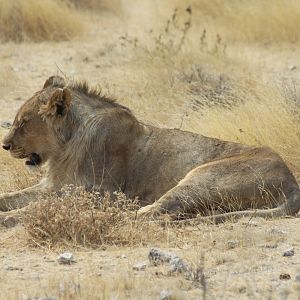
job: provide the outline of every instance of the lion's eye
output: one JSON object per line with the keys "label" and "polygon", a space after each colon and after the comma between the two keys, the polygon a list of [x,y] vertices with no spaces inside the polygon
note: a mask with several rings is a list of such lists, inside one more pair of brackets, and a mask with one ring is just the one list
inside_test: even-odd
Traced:
{"label": "lion's eye", "polygon": [[19,126],[21,128],[24,126],[25,122],[21,122]]}

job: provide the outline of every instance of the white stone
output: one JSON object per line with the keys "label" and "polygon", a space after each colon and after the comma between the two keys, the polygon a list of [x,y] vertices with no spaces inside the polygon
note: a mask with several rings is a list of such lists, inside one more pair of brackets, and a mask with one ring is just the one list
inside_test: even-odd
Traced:
{"label": "white stone", "polygon": [[76,262],[72,253],[68,252],[66,252],[61,254],[57,257],[57,261],[61,264],[71,264]]}
{"label": "white stone", "polygon": [[290,249],[285,250],[283,254],[283,256],[288,257],[294,256],[295,253],[294,248],[290,248]]}
{"label": "white stone", "polygon": [[139,271],[144,270],[145,270],[147,266],[147,262],[140,262],[138,263],[133,266],[133,270]]}

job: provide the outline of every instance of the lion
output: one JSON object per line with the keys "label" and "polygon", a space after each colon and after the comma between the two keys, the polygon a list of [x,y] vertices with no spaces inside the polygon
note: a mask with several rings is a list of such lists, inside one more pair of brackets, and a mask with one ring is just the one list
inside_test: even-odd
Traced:
{"label": "lion", "polygon": [[59,193],[62,187],[67,184],[82,186],[88,191],[108,192],[112,194],[116,191],[122,192],[129,198],[138,198],[141,206],[137,217],[157,217],[167,212],[173,220],[196,217],[199,221],[209,219],[217,223],[233,218],[257,216],[266,218],[297,214],[300,208],[300,196],[299,187],[293,175],[281,157],[268,147],[258,147],[231,142],[176,129],[168,129],[151,126],[140,122],[128,108],[101,94],[97,89],[90,88],[86,82],[75,82],[67,84],[64,79],[58,76],[51,76],[45,83],[43,87],[21,106],[17,113],[9,133],[3,138],[3,148],[11,153],[14,158],[25,159],[25,164],[34,168],[45,166],[46,171],[43,180],[36,185],[16,192],[1,194],[0,199],[0,211],[7,211],[19,209],[40,198],[41,193],[52,191]]}

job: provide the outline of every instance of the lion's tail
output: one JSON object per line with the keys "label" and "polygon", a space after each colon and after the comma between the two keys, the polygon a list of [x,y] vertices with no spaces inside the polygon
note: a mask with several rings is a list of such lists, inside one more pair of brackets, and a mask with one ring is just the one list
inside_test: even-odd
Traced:
{"label": "lion's tail", "polygon": [[285,203],[275,208],[269,209],[248,210],[242,211],[231,212],[209,216],[202,217],[198,217],[193,219],[177,221],[179,223],[189,223],[193,224],[202,223],[207,223],[205,222],[216,224],[223,223],[230,220],[235,221],[241,218],[246,217],[260,217],[268,219],[269,218],[279,217],[286,216],[295,216],[299,212],[300,208],[300,193],[299,188],[290,193]]}

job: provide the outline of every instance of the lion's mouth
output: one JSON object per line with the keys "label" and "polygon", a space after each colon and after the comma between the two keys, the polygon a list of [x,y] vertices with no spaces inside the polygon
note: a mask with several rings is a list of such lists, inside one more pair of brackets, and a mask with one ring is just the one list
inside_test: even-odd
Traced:
{"label": "lion's mouth", "polygon": [[27,158],[26,162],[25,160],[25,165],[32,166],[36,166],[40,165],[42,161],[41,157],[37,154],[35,153],[31,153]]}

